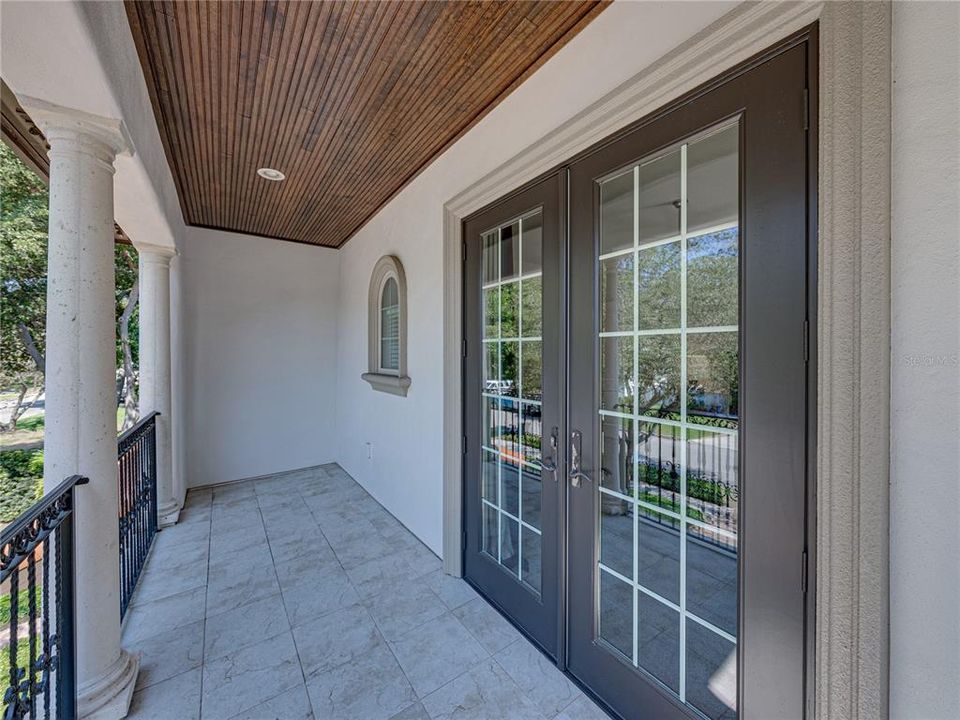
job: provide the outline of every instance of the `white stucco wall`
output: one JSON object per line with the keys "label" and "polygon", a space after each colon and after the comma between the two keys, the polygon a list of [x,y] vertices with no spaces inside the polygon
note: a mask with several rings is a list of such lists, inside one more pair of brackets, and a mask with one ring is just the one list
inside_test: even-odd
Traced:
{"label": "white stucco wall", "polygon": [[340,260],[337,251],[233,233],[187,228],[180,266],[185,350],[183,387],[185,466],[189,486],[193,487],[326,463],[335,459],[337,305]]}
{"label": "white stucco wall", "polygon": [[[439,555],[442,542],[442,415],[443,411],[442,262],[442,209],[445,202],[735,6],[733,2],[683,3],[621,3],[614,3],[377,214],[341,251],[340,312],[337,373],[337,459],[350,474]],[[408,285],[408,366],[412,384],[406,399],[375,392],[360,377],[367,363],[367,292],[370,274],[379,256],[395,253],[404,264]],[[368,443],[372,443],[372,458],[368,458]]]}
{"label": "white stucco wall", "polygon": [[890,713],[892,720],[954,720],[960,717],[960,435],[960,83],[960,3],[895,3],[893,8],[892,169],[892,359],[890,571]]}

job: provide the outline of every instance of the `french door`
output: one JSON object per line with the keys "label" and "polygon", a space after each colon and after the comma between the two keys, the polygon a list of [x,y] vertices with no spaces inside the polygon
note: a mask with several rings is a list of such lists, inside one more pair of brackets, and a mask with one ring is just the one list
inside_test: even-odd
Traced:
{"label": "french door", "polygon": [[[808,333],[810,325],[810,156],[806,100],[812,38],[800,38],[581,156],[551,177],[465,222],[465,278],[466,576],[607,708],[624,719],[717,718],[801,718],[805,716],[808,419]],[[539,254],[525,266],[526,227]]]}
{"label": "french door", "polygon": [[465,457],[465,575],[550,655],[556,658],[560,642],[559,585],[561,566],[561,469],[557,466],[563,447],[560,431],[561,407],[561,258],[563,177],[558,173],[467,221],[466,226],[464,294],[473,301],[465,303],[464,423],[468,445]]}

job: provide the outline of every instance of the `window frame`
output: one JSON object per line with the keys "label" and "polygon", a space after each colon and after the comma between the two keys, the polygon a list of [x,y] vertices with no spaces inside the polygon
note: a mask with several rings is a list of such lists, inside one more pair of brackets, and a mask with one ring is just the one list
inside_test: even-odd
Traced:
{"label": "window frame", "polygon": [[[404,270],[399,258],[393,255],[385,255],[379,259],[372,270],[368,296],[368,371],[361,375],[362,379],[369,383],[374,390],[401,396],[405,396],[411,383],[407,370],[406,354],[407,341],[406,282]],[[390,278],[396,282],[398,315],[398,359],[397,368],[386,368],[382,366],[383,329],[382,310],[383,294]]]}

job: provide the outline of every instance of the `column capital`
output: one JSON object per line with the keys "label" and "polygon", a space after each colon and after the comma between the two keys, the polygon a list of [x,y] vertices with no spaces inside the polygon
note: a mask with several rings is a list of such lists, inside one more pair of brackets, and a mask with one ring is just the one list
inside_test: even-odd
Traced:
{"label": "column capital", "polygon": [[133,145],[122,120],[104,117],[76,109],[62,106],[41,99],[28,96],[18,96],[19,103],[29,115],[32,120],[43,132],[51,146],[51,151],[56,151],[57,140],[71,140],[82,145],[87,145],[89,150],[94,151],[98,149],[111,153],[110,162],[119,154],[133,154]]}
{"label": "column capital", "polygon": [[141,260],[145,262],[154,262],[169,265],[170,260],[180,254],[176,248],[168,246],[145,243],[135,242],[134,246]]}

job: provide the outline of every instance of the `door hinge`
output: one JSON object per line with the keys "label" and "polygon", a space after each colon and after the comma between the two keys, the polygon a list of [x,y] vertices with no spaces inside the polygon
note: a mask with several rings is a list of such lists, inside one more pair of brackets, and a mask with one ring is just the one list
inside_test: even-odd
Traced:
{"label": "door hinge", "polygon": [[803,129],[808,132],[810,125],[810,113],[809,92],[809,88],[804,88],[803,95]]}
{"label": "door hinge", "polygon": [[466,358],[467,356],[467,342],[465,338],[463,338],[462,341],[462,358]]}
{"label": "door hinge", "polygon": [[462,252],[462,263],[466,265],[467,259],[467,245],[465,241],[464,241],[461,248]]}
{"label": "door hinge", "polygon": [[462,453],[464,456],[467,452],[467,439],[466,435],[462,435]]}
{"label": "door hinge", "polygon": [[805,363],[809,363],[809,321],[805,320],[803,324],[803,359]]}
{"label": "door hinge", "polygon": [[805,549],[802,553],[802,558],[801,562],[802,566],[801,583],[801,589],[802,593],[806,593],[807,589],[808,559],[808,554]]}

